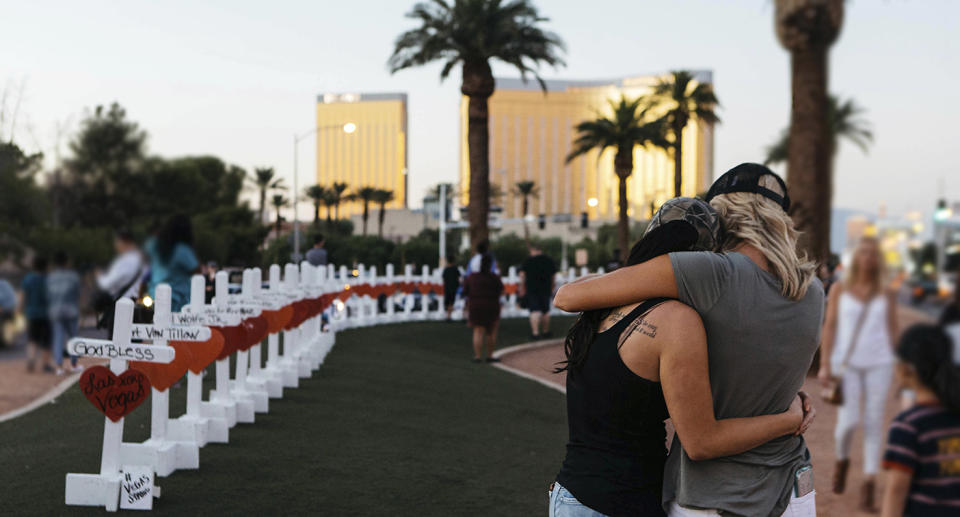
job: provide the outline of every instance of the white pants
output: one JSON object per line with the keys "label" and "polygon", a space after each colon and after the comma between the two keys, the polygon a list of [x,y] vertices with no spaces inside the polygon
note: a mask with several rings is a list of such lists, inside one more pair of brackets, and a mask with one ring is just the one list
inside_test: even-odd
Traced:
{"label": "white pants", "polygon": [[863,403],[864,457],[864,474],[873,475],[878,472],[881,452],[884,441],[884,412],[892,377],[893,365],[883,365],[864,369],[848,367],[843,374],[843,405],[839,407],[835,432],[836,458],[841,459],[849,459],[853,433],[861,421],[861,402]]}
{"label": "white pants", "polygon": [[[815,490],[799,498],[792,496],[787,508],[782,515],[782,517],[816,517],[816,506],[815,497],[816,493]],[[716,509],[706,510],[682,508],[675,499],[670,505],[668,512],[668,517],[707,517],[720,516],[720,514]]]}

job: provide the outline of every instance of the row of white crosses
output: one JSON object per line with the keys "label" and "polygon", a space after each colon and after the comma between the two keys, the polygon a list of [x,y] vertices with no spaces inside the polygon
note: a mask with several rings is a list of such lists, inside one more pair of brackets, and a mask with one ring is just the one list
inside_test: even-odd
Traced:
{"label": "row of white crosses", "polygon": [[[211,391],[209,401],[202,400],[202,372],[187,371],[187,413],[176,419],[169,419],[169,397],[167,389],[151,388],[151,437],[143,443],[123,443],[123,419],[106,418],[100,474],[66,474],[65,502],[69,505],[104,506],[109,512],[120,508],[151,509],[153,497],[159,497],[160,489],[154,485],[154,475],[166,476],[179,469],[199,469],[199,449],[210,443],[228,443],[229,429],[239,422],[254,422],[254,413],[268,411],[268,399],[283,397],[283,387],[297,387],[299,377],[309,377],[333,346],[333,334],[322,332],[318,315],[302,322],[298,328],[284,331],[284,354],[280,355],[277,334],[269,335],[267,367],[263,368],[260,344],[236,352],[236,374],[230,379],[229,356],[215,361],[216,389]],[[67,347],[77,355],[110,358],[110,372],[119,379],[128,371],[128,360],[164,364],[175,361],[175,349],[167,344],[169,339],[207,341],[211,334],[210,327],[234,326],[264,310],[278,310],[292,303],[324,294],[318,281],[325,275],[315,274],[313,266],[305,265],[303,275],[295,264],[286,267],[286,281],[281,284],[278,265],[271,266],[269,290],[261,290],[260,269],[244,270],[242,295],[228,295],[227,273],[219,272],[215,280],[215,297],[212,305],[205,304],[204,278],[196,275],[191,281],[191,303],[179,313],[171,314],[169,285],[157,285],[153,325],[133,325],[133,302],[126,298],[117,301],[112,340],[74,338]],[[134,490],[144,493],[145,497],[127,498]],[[131,339],[149,339],[153,344],[132,343]],[[123,384],[108,378],[104,384]]]}
{"label": "row of white crosses", "polygon": [[[424,266],[418,276],[411,265],[406,265],[403,276],[395,276],[393,264],[387,264],[384,275],[378,276],[376,267],[358,266],[356,272],[331,266],[314,267],[305,262],[300,265],[286,264],[282,282],[280,266],[270,266],[267,289],[262,289],[260,268],[244,270],[241,294],[229,295],[227,272],[218,272],[215,278],[215,296],[210,305],[205,303],[205,280],[199,275],[192,277],[190,303],[178,313],[170,313],[171,288],[164,284],[157,286],[153,325],[133,325],[133,302],[126,298],[117,302],[112,341],[81,338],[72,339],[67,348],[77,355],[110,358],[110,371],[118,376],[128,370],[128,359],[164,364],[173,362],[176,350],[167,344],[169,340],[205,342],[211,337],[210,327],[233,327],[266,311],[276,311],[300,301],[316,299],[324,295],[347,293],[345,301],[332,304],[329,331],[322,330],[321,314],[307,319],[297,326],[283,329],[283,353],[280,352],[279,332],[268,333],[265,366],[260,342],[245,350],[237,350],[235,371],[231,378],[229,355],[215,361],[216,386],[206,401],[202,399],[202,367],[187,369],[186,414],[170,420],[168,389],[151,388],[151,437],[143,443],[123,443],[123,421],[106,418],[100,474],[66,474],[65,502],[69,505],[104,506],[109,512],[121,508],[151,509],[153,497],[159,497],[160,489],[154,485],[154,475],[165,477],[179,469],[199,469],[199,450],[210,443],[229,443],[229,429],[239,423],[254,423],[256,414],[269,412],[269,399],[283,397],[283,388],[294,388],[321,365],[335,342],[335,330],[396,322],[445,318],[443,302],[430,312],[429,293],[422,293],[420,310],[414,312],[415,294],[394,292],[388,295],[384,314],[379,312],[377,297],[368,289],[404,283],[442,284],[441,272]],[[522,315],[515,292],[505,296],[504,317]],[[578,272],[571,268],[566,274],[558,274],[558,285],[575,279]],[[517,272],[512,266],[503,282],[509,284],[518,282]],[[135,490],[148,494],[133,501],[120,497]],[[153,344],[132,344],[131,339],[148,339]],[[401,311],[396,311],[395,302],[399,295]],[[350,290],[365,292],[360,296],[352,296]],[[588,274],[584,267],[578,274]]]}

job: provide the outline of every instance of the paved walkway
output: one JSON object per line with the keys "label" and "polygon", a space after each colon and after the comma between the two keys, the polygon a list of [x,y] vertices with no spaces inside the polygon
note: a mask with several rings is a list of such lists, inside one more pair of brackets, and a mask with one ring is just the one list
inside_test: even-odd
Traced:
{"label": "paved walkway", "polygon": [[[872,515],[856,511],[862,479],[862,433],[856,433],[851,458],[851,466],[847,494],[835,495],[829,490],[834,460],[834,449],[833,431],[836,421],[836,407],[819,401],[816,403],[817,418],[804,437],[812,454],[817,494],[818,514],[827,517],[863,516]],[[565,374],[553,374],[552,369],[556,363],[564,359],[562,340],[557,340],[548,346],[533,347],[503,354],[501,358],[505,366],[519,370],[543,380],[563,386],[565,382]],[[926,315],[908,308],[901,308],[901,328],[905,328],[911,324],[929,319]],[[888,422],[900,410],[892,393],[887,403],[886,418]],[[820,390],[817,379],[810,377],[803,387],[808,393],[817,394]],[[878,505],[880,504],[883,482],[881,474],[878,490]],[[668,445],[672,437],[672,427],[668,422]]]}
{"label": "paved walkway", "polygon": [[[38,400],[57,388],[63,382],[71,380],[75,381],[78,375],[58,375],[42,372],[42,365],[38,365],[34,372],[28,372],[26,368],[26,354],[24,345],[21,340],[17,345],[0,350],[0,418],[12,411],[25,407]],[[84,336],[105,338],[105,332],[93,330],[84,330],[79,333]],[[79,363],[85,366],[99,364],[106,364],[105,360],[82,358]],[[69,365],[69,359],[64,359],[64,365]]]}

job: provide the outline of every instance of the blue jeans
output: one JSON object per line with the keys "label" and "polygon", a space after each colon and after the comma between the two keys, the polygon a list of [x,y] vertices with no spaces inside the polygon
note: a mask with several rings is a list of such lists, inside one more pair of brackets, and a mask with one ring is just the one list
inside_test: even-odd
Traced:
{"label": "blue jeans", "polygon": [[605,515],[586,506],[581,503],[566,489],[559,483],[554,482],[552,491],[550,492],[549,517],[606,517]]}
{"label": "blue jeans", "polygon": [[[50,322],[52,333],[53,357],[55,362],[58,367],[62,365],[66,342],[71,338],[77,334],[78,324],[78,318],[51,318]],[[71,355],[71,365],[76,366],[78,357]]]}

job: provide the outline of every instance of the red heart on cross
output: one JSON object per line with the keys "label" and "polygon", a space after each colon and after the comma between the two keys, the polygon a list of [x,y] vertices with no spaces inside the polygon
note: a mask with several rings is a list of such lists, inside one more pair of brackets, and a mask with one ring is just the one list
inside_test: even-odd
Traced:
{"label": "red heart on cross", "polygon": [[240,346],[244,344],[246,339],[246,331],[241,323],[240,325],[223,327],[215,327],[223,336],[223,345],[222,349],[217,357],[217,360],[224,360],[238,350]]}
{"label": "red heart on cross", "polygon": [[192,361],[192,355],[189,342],[177,342],[175,341],[168,344],[175,349],[175,356],[173,361],[168,364],[144,362],[129,362],[130,367],[143,372],[148,378],[152,386],[159,391],[165,391],[185,375]]}
{"label": "red heart on cross", "polygon": [[252,330],[248,330],[250,334],[249,339],[250,343],[247,348],[249,348],[263,341],[267,336],[269,323],[267,318],[262,314],[258,316],[247,320],[252,325]]}
{"label": "red heart on cross", "polygon": [[110,369],[103,366],[93,366],[84,371],[79,381],[79,385],[86,398],[99,410],[112,421],[117,422],[132,411],[146,400],[150,392],[150,381],[143,372],[133,369],[128,369],[119,376],[113,373]]}
{"label": "red heart on cross", "polygon": [[218,358],[224,346],[224,337],[219,331],[211,327],[211,338],[203,342],[171,342],[171,344],[178,343],[186,343],[190,348],[190,352],[191,359],[188,367],[191,372],[199,375],[211,363]]}

